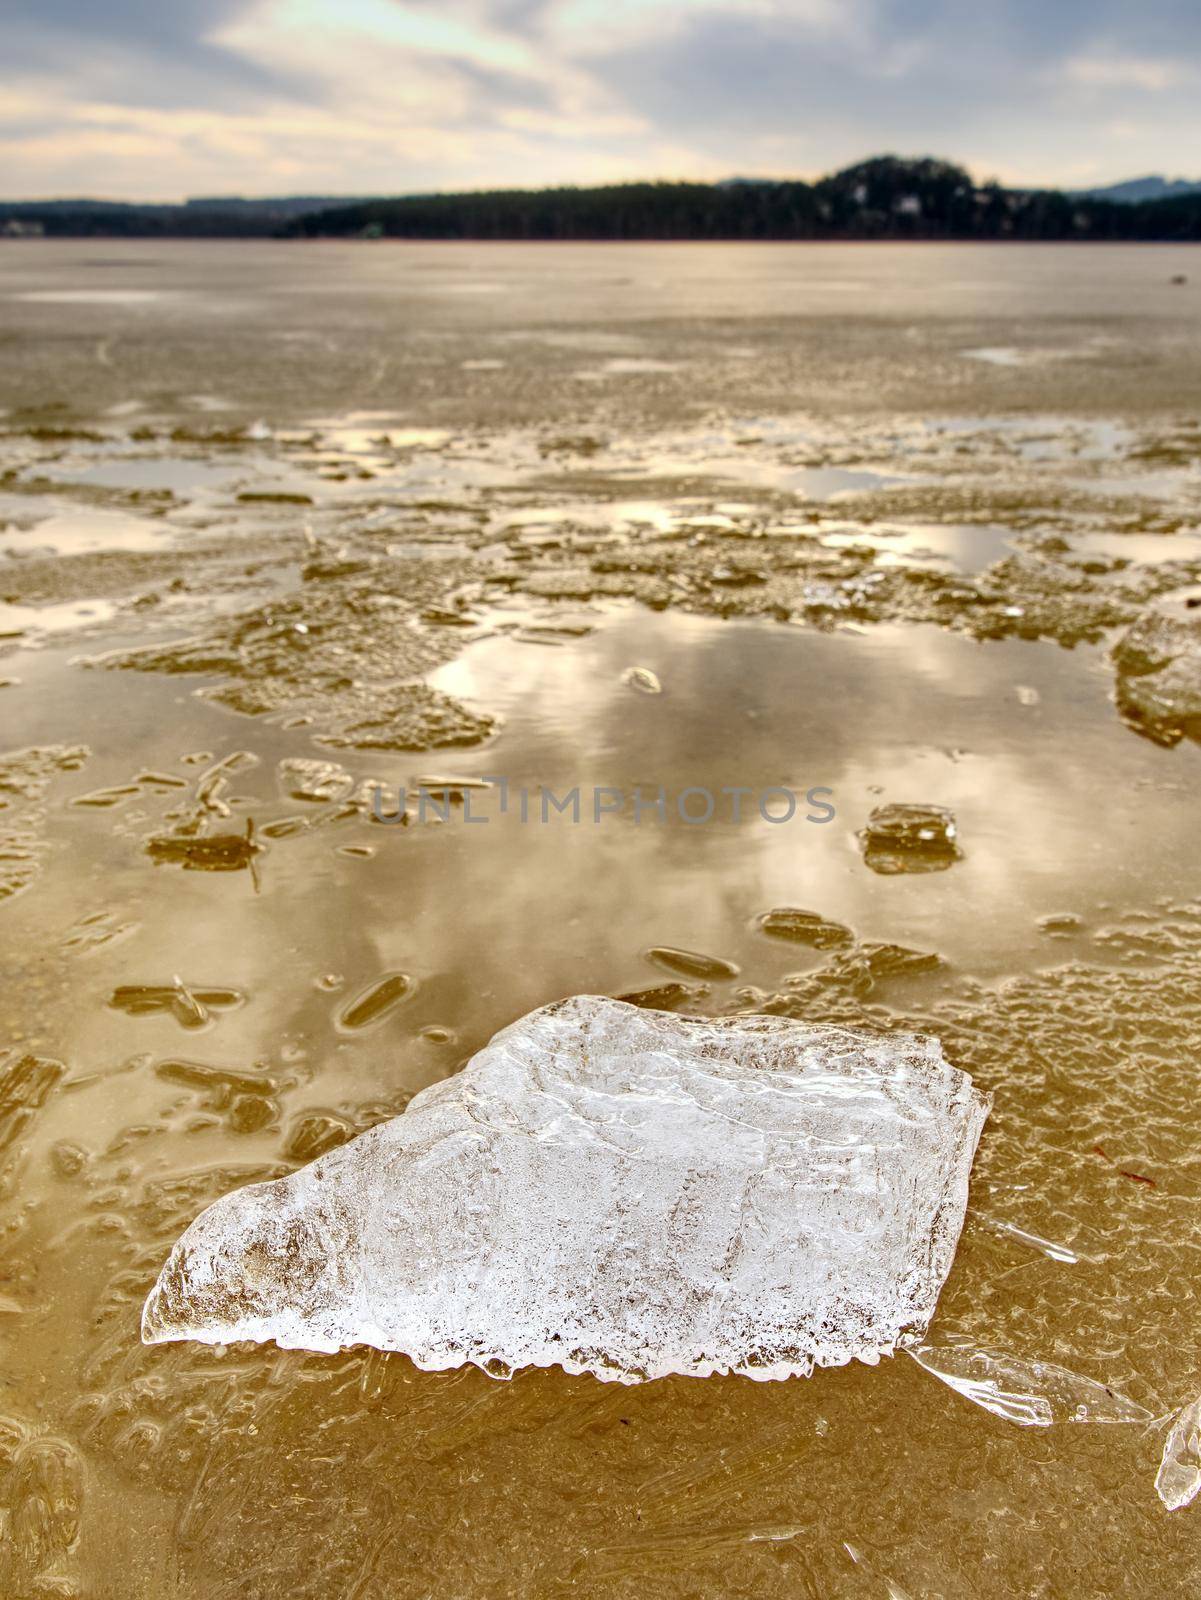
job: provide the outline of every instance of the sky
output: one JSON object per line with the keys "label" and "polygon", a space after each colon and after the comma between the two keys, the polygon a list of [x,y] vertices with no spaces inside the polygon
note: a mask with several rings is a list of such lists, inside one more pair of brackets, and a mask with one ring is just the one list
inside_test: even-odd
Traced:
{"label": "sky", "polygon": [[1155,172],[1201,178],[1201,4],[1196,0],[715,0],[103,0],[0,0],[0,198],[79,196],[172,200],[189,195],[378,194],[478,187],[741,175],[814,177],[874,153],[937,154],[1008,183],[1083,186]]}

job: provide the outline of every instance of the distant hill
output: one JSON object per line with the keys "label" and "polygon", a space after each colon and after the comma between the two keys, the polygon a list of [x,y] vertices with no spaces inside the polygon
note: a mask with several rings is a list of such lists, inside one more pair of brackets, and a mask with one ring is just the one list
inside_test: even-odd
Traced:
{"label": "distant hill", "polygon": [[272,218],[293,218],[319,210],[348,203],[347,197],[290,196],[253,199],[232,196],[228,197],[200,197],[190,198],[183,202],[183,208],[187,211]]}
{"label": "distant hill", "polygon": [[1171,198],[1201,193],[1201,180],[1167,179],[1160,175],[1149,175],[1103,187],[1074,191],[1076,196],[1115,201],[1119,203],[1133,203]]}
{"label": "distant hill", "polygon": [[1009,190],[995,183],[976,184],[965,170],[941,159],[883,156],[857,164],[816,182],[735,179],[716,183],[637,183],[588,188],[497,190],[421,195],[340,206],[297,218],[289,231],[307,237],[550,240],[628,239],[1063,240],[1201,240],[1201,193],[1174,195],[1156,200],[1121,202],[1051,190]]}
{"label": "distant hill", "polygon": [[[646,182],[586,188],[506,189],[353,200],[298,196],[248,201],[238,197],[200,198],[175,206],[80,200],[0,203],[0,236],[271,237],[553,240],[960,240],[1201,241],[1201,184],[1145,178],[1098,193],[1010,189],[993,182],[977,184],[966,170],[942,159],[885,156],[863,161],[815,182],[735,177],[718,183]],[[1166,192],[1141,193],[1147,184],[1163,186]]]}
{"label": "distant hill", "polygon": [[41,234],[52,237],[273,237],[298,217],[347,203],[345,198],[313,196],[258,199],[223,197],[189,199],[181,204],[130,203],[76,199],[0,203],[0,235]]}

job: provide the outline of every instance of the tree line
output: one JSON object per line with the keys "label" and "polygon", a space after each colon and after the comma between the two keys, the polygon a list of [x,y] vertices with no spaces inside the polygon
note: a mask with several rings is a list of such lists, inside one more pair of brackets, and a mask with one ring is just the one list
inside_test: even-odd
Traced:
{"label": "tree line", "polygon": [[1201,192],[1130,203],[1060,191],[1010,189],[992,181],[977,185],[964,169],[946,161],[885,156],[862,162],[817,181],[734,179],[722,183],[642,182],[600,186],[485,190],[334,202],[319,198],[193,200],[177,206],[78,201],[0,203],[0,233],[44,232],[48,236],[277,237],[539,240],[863,240],[868,239],[1098,241],[1192,241],[1201,239]]}
{"label": "tree line", "polygon": [[1201,193],[1129,204],[1053,190],[1014,190],[993,182],[977,185],[964,169],[942,160],[881,157],[858,164],[816,182],[736,180],[715,184],[663,182],[420,195],[343,205],[299,217],[288,230],[302,236],[523,240],[826,240],[913,239],[936,240],[1195,240],[1201,237]]}

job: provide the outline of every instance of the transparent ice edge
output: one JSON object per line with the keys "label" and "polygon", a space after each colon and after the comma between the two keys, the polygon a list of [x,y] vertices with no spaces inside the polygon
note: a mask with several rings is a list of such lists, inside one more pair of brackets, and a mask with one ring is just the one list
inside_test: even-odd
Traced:
{"label": "transparent ice edge", "polygon": [[762,1381],[809,1375],[814,1367],[875,1362],[925,1331],[954,1255],[966,1207],[969,1171],[990,1101],[944,1059],[937,1039],[813,1025],[775,1017],[692,1018],[654,1012],[602,997],[577,996],[533,1013],[500,1032],[459,1074],[416,1095],[406,1112],[282,1179],[233,1191],[201,1213],[175,1247],[143,1309],[142,1334],[148,1344],[188,1338],[210,1344],[274,1341],[281,1348],[331,1352],[358,1343],[404,1352],[425,1371],[474,1364],[496,1376],[524,1366],[552,1366],[626,1383],[664,1376],[739,1373]]}

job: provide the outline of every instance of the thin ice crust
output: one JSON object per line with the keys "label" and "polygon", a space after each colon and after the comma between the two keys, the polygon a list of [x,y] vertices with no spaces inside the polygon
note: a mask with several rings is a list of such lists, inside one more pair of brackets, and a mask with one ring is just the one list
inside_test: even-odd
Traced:
{"label": "thin ice crust", "polygon": [[228,1193],[197,1217],[174,1248],[142,1313],[145,1342],[274,1340],[280,1347],[327,1351],[358,1343],[406,1353],[425,1370],[472,1363],[502,1375],[522,1366],[555,1366],[618,1381],[735,1372],[766,1381],[893,1353],[900,1338],[924,1333],[953,1258],[965,1211],[970,1167],[990,1102],[929,1038],[810,1025],[774,1017],[685,1018],[584,995],[537,1010],[502,1031],[456,1076],[419,1093],[406,1111],[286,1178]]}

